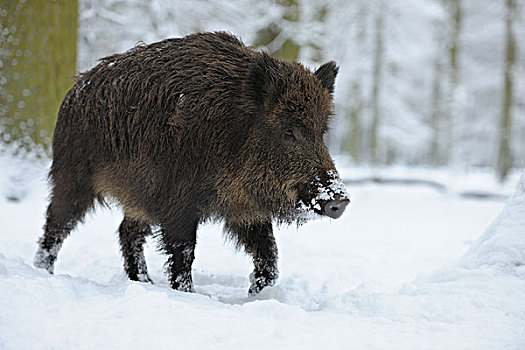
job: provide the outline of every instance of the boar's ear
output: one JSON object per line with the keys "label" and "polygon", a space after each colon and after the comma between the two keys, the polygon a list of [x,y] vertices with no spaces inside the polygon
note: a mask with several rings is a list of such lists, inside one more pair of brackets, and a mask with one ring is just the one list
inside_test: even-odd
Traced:
{"label": "boar's ear", "polygon": [[254,100],[257,105],[262,106],[274,98],[277,93],[278,86],[277,82],[277,78],[279,70],[279,62],[265,53],[262,54],[258,55],[252,60],[249,70],[247,79],[246,88],[249,96]]}
{"label": "boar's ear", "polygon": [[315,71],[315,75],[321,82],[324,87],[328,90],[330,94],[333,94],[334,90],[335,79],[339,69],[334,61],[329,61],[331,62],[326,63],[321,66]]}

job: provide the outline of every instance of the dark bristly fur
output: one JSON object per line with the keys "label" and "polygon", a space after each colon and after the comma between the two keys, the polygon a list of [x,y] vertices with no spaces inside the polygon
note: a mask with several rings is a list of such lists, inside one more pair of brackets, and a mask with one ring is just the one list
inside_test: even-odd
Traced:
{"label": "dark bristly fur", "polygon": [[173,288],[185,291],[192,291],[191,265],[193,261],[197,227],[204,219],[215,218],[224,220],[226,229],[253,258],[255,267],[249,293],[254,294],[277,279],[277,250],[272,231],[272,221],[289,222],[295,219],[299,199],[308,202],[313,198],[309,187],[314,179],[322,179],[325,172],[336,169],[322,140],[332,111],[332,93],[338,69],[334,62],[327,63],[313,73],[298,63],[278,60],[247,47],[234,36],[219,32],[197,34],[136,47],[124,53],[104,58],[96,67],[80,75],[77,82],[64,99],[59,112],[53,143],[53,161],[50,171],[52,190],[44,236],[40,240],[35,265],[51,272],[62,242],[98,199],[113,198],[123,206],[125,216],[119,231],[126,272],[132,280],[149,281],[142,248],[145,236],[151,233],[150,225],[160,225],[162,250],[168,255],[167,271]]}

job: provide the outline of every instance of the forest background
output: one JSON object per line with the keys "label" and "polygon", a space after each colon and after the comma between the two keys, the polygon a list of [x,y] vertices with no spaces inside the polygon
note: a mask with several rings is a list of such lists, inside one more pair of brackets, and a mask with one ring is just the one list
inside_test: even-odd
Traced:
{"label": "forest background", "polygon": [[335,60],[341,67],[335,91],[336,115],[327,141],[332,153],[347,155],[351,164],[424,166],[469,169],[474,167],[491,168],[498,179],[503,180],[513,168],[525,168],[525,30],[522,0],[330,0],[242,0],[236,1],[180,0],[176,1],[160,0],[78,0],[0,0],[0,138],[5,146],[1,150],[24,156],[36,154],[41,157],[47,155],[60,102],[73,83],[75,74],[93,67],[99,58],[129,49],[141,42],[147,43],[200,31],[226,30],[239,36],[247,43],[280,58],[300,61],[312,69],[329,60]]}

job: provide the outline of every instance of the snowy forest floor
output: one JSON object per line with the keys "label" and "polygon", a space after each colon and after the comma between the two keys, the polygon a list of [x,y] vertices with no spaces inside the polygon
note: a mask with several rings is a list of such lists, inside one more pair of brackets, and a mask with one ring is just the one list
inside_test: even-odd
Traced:
{"label": "snowy forest floor", "polygon": [[[350,185],[352,205],[340,220],[314,220],[301,227],[289,226],[276,227],[275,233],[280,253],[278,283],[255,297],[247,297],[248,276],[252,268],[250,260],[222,238],[222,226],[210,223],[201,226],[193,270],[196,293],[190,294],[170,290],[163,273],[164,256],[156,251],[154,238],[147,241],[146,257],[154,285],[128,281],[124,276],[116,232],[122,216],[117,207],[112,210],[100,208],[72,233],[60,252],[54,276],[31,267],[37,240],[42,233],[47,193],[45,166],[35,166],[30,171],[12,170],[20,165],[5,156],[0,162],[5,171],[0,177],[0,349],[163,349],[168,348],[225,349],[525,349],[525,178],[506,206],[503,197],[512,193],[518,180],[517,174],[504,186],[496,185],[490,174],[399,168],[371,169],[343,167],[340,172]],[[415,181],[410,185],[401,181],[379,184],[371,178],[423,180],[441,184],[437,187]],[[462,196],[467,191],[496,194],[483,199]]]}

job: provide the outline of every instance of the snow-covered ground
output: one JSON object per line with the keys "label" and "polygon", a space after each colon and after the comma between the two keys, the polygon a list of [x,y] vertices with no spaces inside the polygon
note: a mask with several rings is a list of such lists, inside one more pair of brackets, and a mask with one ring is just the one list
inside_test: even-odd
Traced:
{"label": "snow-covered ground", "polygon": [[[176,292],[169,288],[162,270],[164,257],[156,251],[154,240],[148,240],[146,256],[154,285],[131,282],[124,277],[116,232],[121,216],[119,211],[100,208],[67,239],[58,258],[54,276],[31,267],[37,239],[42,233],[46,203],[45,167],[14,171],[12,161],[2,157],[0,164],[5,171],[0,177],[0,349],[241,349],[525,349],[525,177],[510,201],[469,199],[456,195],[456,191],[440,191],[424,186],[362,184],[349,188],[353,202],[347,213],[339,220],[317,220],[300,227],[279,227],[276,232],[280,255],[280,278],[276,286],[266,289],[256,297],[247,297],[248,276],[252,268],[250,260],[222,238],[220,224],[208,224],[201,227],[193,272],[196,290],[194,294]],[[431,178],[453,189],[475,188],[506,193],[506,188],[483,187],[484,174],[465,175],[441,171],[411,171],[411,177]],[[340,171],[349,179],[354,174],[370,174],[369,170],[347,168]],[[381,176],[396,177],[400,171],[382,169]],[[19,187],[32,177],[28,187]]]}

